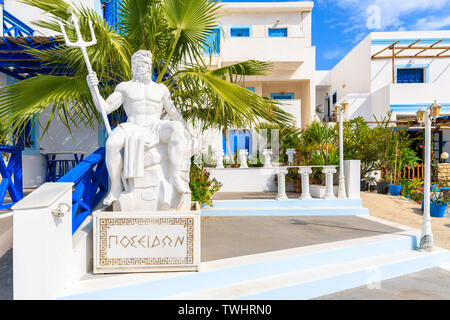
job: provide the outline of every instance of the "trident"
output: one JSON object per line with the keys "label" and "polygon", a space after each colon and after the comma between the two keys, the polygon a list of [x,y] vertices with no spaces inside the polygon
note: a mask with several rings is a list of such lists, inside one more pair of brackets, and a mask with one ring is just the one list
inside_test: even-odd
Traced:
{"label": "trident", "polygon": [[[68,37],[65,30],[63,23],[59,20],[59,24],[67,47],[76,47],[80,49],[83,55],[87,68],[89,74],[95,74],[93,70],[87,54],[86,48],[95,45],[97,41],[93,28],[92,21],[90,20],[88,21],[92,40],[89,42],[84,41],[80,31],[79,20],[73,12],[72,14],[71,21],[73,22],[75,31],[77,36],[77,42],[71,42]],[[94,103],[101,112],[102,117],[108,134],[109,136],[111,133],[111,129],[107,115],[105,110],[100,102],[100,98],[101,96],[97,84],[94,88],[94,93],[93,97]]]}

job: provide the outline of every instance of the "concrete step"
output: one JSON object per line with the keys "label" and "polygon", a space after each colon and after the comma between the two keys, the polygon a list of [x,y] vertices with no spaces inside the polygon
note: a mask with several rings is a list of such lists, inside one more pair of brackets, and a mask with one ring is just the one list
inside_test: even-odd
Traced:
{"label": "concrete step", "polygon": [[337,208],[309,207],[287,208],[267,207],[269,208],[260,208],[256,209],[252,208],[239,208],[233,209],[229,208],[223,209],[202,209],[202,216],[370,216],[369,210],[365,208],[346,207]]}
{"label": "concrete step", "polygon": [[361,199],[327,200],[322,199],[300,200],[291,199],[284,201],[258,199],[254,200],[215,200],[212,207],[207,206],[203,208],[204,210],[225,209],[240,209],[273,208],[273,207],[280,208],[318,208],[316,207],[325,208],[361,208],[363,204]]}
{"label": "concrete step", "polygon": [[213,202],[213,207],[206,206],[202,208],[202,215],[205,216],[369,216],[369,210],[362,207],[362,199],[330,200],[319,199],[305,200],[294,200],[292,199],[284,201],[270,200],[257,200],[218,200]]}
{"label": "concrete step", "polygon": [[[303,291],[321,294],[327,294],[343,290],[359,285],[368,278],[367,268],[374,266],[383,266],[381,277],[395,276],[433,267],[439,263],[450,262],[448,251],[438,250],[429,255],[413,251],[417,244],[417,231],[410,230],[392,234],[384,234],[377,236],[277,251],[247,256],[232,258],[202,263],[200,273],[170,273],[130,275],[87,276],[76,286],[65,294],[64,299],[159,299],[172,298],[195,299],[201,297],[218,299],[239,298],[255,295],[271,293],[273,297],[293,295],[290,297],[296,299],[303,297],[310,298]],[[287,289],[294,286],[299,286],[300,294],[294,289]],[[312,277],[319,274],[322,278]],[[309,285],[311,289],[306,290]]]}
{"label": "concrete step", "polygon": [[281,274],[275,276],[257,279],[220,287],[188,292],[163,298],[164,299],[188,300],[205,299],[209,300],[226,299],[275,300],[281,299],[286,300],[309,299],[365,285],[375,288],[381,281],[435,267],[450,260],[450,254],[447,250],[438,249],[431,253],[425,253],[411,250],[380,256],[317,267],[299,271]]}

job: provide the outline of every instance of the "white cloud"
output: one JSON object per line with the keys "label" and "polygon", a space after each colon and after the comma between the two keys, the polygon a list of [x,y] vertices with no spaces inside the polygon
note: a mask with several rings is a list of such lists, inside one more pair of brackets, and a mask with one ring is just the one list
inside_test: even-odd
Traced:
{"label": "white cloud", "polygon": [[334,50],[330,50],[326,51],[323,55],[323,58],[327,60],[332,60],[342,55],[343,55],[344,51],[341,49],[332,49]]}
{"label": "white cloud", "polygon": [[[371,0],[331,0],[327,1],[321,0],[317,4],[324,5],[331,4],[336,5],[340,8],[351,13],[352,17],[358,19],[362,28],[365,28],[365,22],[368,17],[366,10],[369,6],[374,5],[378,6],[381,11],[381,30],[389,30],[403,28],[411,28],[405,21],[406,15],[423,12],[425,14],[431,11],[436,16],[434,20],[437,21],[443,17],[439,14],[447,13],[450,9],[450,0]],[[429,30],[442,28],[441,24],[437,23],[433,23],[425,17],[423,23]],[[353,20],[349,26],[350,27],[354,27],[354,22]]]}
{"label": "white cloud", "polygon": [[417,21],[415,29],[418,30],[430,30],[441,29],[450,26],[450,15],[444,18],[440,17],[430,16],[423,18],[422,18]]}

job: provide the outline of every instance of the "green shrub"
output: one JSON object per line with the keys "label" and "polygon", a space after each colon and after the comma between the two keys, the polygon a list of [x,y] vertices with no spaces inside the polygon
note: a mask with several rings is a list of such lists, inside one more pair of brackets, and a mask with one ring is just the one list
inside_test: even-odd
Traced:
{"label": "green shrub", "polygon": [[189,185],[192,193],[192,200],[197,201],[201,204],[206,204],[211,206],[214,194],[222,187],[222,184],[215,179],[210,179],[210,173],[194,164],[192,164],[190,171],[190,181]]}

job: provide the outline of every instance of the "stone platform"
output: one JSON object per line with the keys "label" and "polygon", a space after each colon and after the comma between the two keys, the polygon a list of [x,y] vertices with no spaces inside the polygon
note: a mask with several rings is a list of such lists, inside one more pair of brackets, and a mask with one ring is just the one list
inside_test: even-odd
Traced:
{"label": "stone platform", "polygon": [[450,262],[450,255],[448,251],[437,248],[431,253],[422,253],[415,250],[420,232],[371,217],[202,217],[202,262],[199,273],[185,273],[130,274],[118,275],[86,275],[61,298],[66,299],[248,299],[309,299],[357,287],[372,281],[382,281],[445,264]]}

